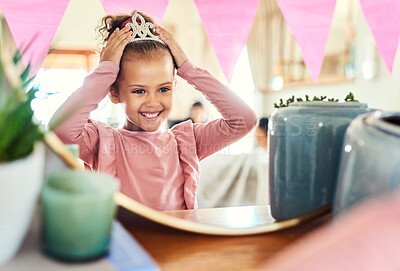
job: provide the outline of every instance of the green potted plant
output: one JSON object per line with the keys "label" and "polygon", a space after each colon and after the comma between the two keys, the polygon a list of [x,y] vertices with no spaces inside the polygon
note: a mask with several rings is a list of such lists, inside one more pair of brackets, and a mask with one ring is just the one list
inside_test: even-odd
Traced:
{"label": "green potted plant", "polygon": [[36,88],[32,88],[27,91],[28,86],[32,79],[28,79],[30,67],[22,69],[20,52],[10,53],[10,46],[5,42],[12,43],[11,34],[6,38],[4,19],[0,23],[0,28],[2,40],[0,46],[0,177],[0,264],[8,260],[16,253],[22,242],[30,223],[37,199],[42,185],[44,170],[44,146],[40,143],[44,138],[44,128],[35,121],[33,111],[30,104],[35,97]]}

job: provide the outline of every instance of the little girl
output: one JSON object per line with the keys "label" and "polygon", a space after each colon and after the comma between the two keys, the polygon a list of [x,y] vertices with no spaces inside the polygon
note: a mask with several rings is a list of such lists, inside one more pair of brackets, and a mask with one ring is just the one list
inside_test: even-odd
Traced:
{"label": "little girl", "polygon": [[[65,144],[78,144],[80,148],[80,158],[95,169],[118,178],[121,183],[121,192],[143,204],[158,210],[197,209],[196,194],[199,177],[199,161],[231,144],[246,135],[257,123],[257,118],[253,110],[249,107],[227,87],[214,78],[206,71],[195,66],[188,58],[180,46],[166,30],[159,26],[154,27],[152,19],[135,10],[132,15],[105,16],[102,21],[106,44],[101,53],[99,66],[85,80],[83,86],[69,97],[52,118],[51,123],[55,123],[71,112],[74,114],[56,128],[55,132]],[[176,85],[176,68],[178,75],[187,81],[207,98],[218,110],[223,118],[206,123],[193,124],[190,120],[179,124],[166,131],[158,129],[171,113]],[[108,93],[113,104],[121,104],[126,115],[125,125],[120,129],[115,129],[107,124],[89,119],[90,112],[96,109],[99,103]]]}

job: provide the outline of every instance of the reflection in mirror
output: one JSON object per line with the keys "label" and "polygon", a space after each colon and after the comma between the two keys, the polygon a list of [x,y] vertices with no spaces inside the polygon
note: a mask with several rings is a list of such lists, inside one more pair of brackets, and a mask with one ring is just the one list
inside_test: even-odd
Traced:
{"label": "reflection in mirror", "polygon": [[[42,94],[33,104],[36,116],[45,124],[49,122],[50,118],[63,102],[83,84],[83,80],[96,66],[99,59],[94,52],[95,48],[84,49],[85,46],[73,48],[63,48],[62,43],[73,43],[67,40],[63,41],[64,36],[60,33],[70,27],[74,27],[71,21],[73,17],[68,18],[68,12],[74,13],[73,9],[69,8],[56,36],[57,43],[54,43],[37,77],[36,84],[39,84]],[[167,13],[164,23],[178,37],[187,31],[180,29],[173,15],[177,13],[181,16],[180,20],[193,24],[202,40],[199,44],[187,46],[189,51],[198,51],[193,58],[197,63],[203,60],[212,59],[208,69],[223,81],[222,73],[213,54],[212,49],[202,28],[200,19],[196,13],[196,9],[194,3],[185,4],[185,8],[182,8],[182,1],[176,1],[169,7],[175,11]],[[238,174],[243,164],[236,163],[223,168],[219,167],[221,173],[231,168],[230,172],[237,172],[233,178],[226,179],[225,188],[214,179],[219,186],[216,195],[220,194],[224,195],[231,185],[235,185],[235,178],[240,177],[241,181],[232,195],[236,194],[233,199],[220,203],[216,202],[211,205],[206,204],[207,199],[202,200],[200,192],[198,198],[200,208],[227,206],[253,205],[257,202],[267,203],[259,198],[267,197],[266,181],[263,181],[263,188],[254,187],[252,193],[244,193],[243,186],[252,187],[246,184],[250,169],[245,169],[243,173]],[[251,73],[248,61],[247,51],[244,50],[232,81],[236,88],[243,92],[238,94],[249,104],[254,107],[254,97],[249,95],[248,86],[252,85]],[[115,105],[106,98],[99,105],[98,109],[91,113],[91,118],[98,121],[105,122],[118,129],[124,125],[124,115],[120,107]],[[201,94],[183,80],[178,77],[179,82],[177,92],[176,99],[186,100],[184,104],[189,104],[195,99],[203,102],[205,109],[204,121],[218,118],[219,113]],[[251,150],[254,140],[253,135],[248,135],[239,143],[223,150],[221,154],[225,153],[221,159],[227,160],[227,156],[245,163],[244,167],[251,168],[254,158],[239,154],[244,149]],[[178,106],[182,103],[175,102],[176,106],[171,113],[171,118],[180,118],[187,117],[188,110]],[[213,172],[217,168],[207,168],[207,162],[200,167],[205,168],[204,172]],[[192,15],[180,12],[184,9],[192,11]],[[212,179],[204,175],[204,184]],[[203,186],[205,190],[212,191],[212,187]],[[206,46],[200,46],[203,42],[209,44]],[[218,155],[209,159],[219,159]],[[59,134],[66,143],[74,143],[67,141]],[[242,200],[244,194],[248,199]],[[262,175],[255,177],[261,179]],[[198,191],[203,191],[201,186]],[[255,185],[261,182],[257,180]],[[157,209],[163,208],[157,205]],[[257,171],[252,169],[253,174]],[[186,40],[181,43],[188,43]],[[247,78],[244,78],[245,73]]]}
{"label": "reflection in mirror", "polygon": [[[103,32],[103,40],[108,40],[100,57],[100,64],[85,79],[81,87],[66,99],[53,115],[49,123],[50,128],[67,114],[72,115],[54,130],[65,144],[79,144],[80,158],[94,170],[99,170],[120,179],[122,193],[139,202],[160,211],[191,209],[197,208],[196,191],[199,180],[199,161],[230,145],[250,132],[257,120],[255,113],[249,106],[206,71],[196,67],[181,50],[175,50],[179,45],[173,40],[169,40],[169,49],[161,42],[152,40],[128,42],[129,32],[127,27],[110,37],[112,30]],[[177,75],[197,88],[196,94],[207,97],[222,117],[215,117],[215,121],[195,126],[189,121],[178,124],[168,130],[160,129],[172,113],[176,85],[172,55],[176,65],[180,67]],[[97,105],[101,101],[105,101],[105,106],[117,105],[124,120],[112,127],[110,112]],[[103,21],[103,26],[108,27],[115,25],[122,27],[131,16],[127,16],[113,18],[105,17],[108,21]],[[53,48],[50,55],[73,55],[79,52]],[[45,73],[37,79],[43,91],[51,96],[55,94],[45,90],[44,77]],[[108,118],[104,120],[96,116],[94,111],[100,107]],[[60,83],[55,74],[47,70],[47,76],[56,82],[55,87]],[[114,41],[119,38],[124,38],[124,46],[114,48]],[[59,69],[58,74],[80,76],[84,73],[68,73]],[[243,175],[240,186],[246,185],[247,176]],[[141,13],[133,14],[141,20],[145,20]],[[91,53],[83,53],[88,60]],[[54,58],[49,57],[46,63],[50,63]],[[176,27],[171,25],[170,29],[178,31]],[[247,72],[250,73],[247,57]],[[267,189],[259,189],[266,194]],[[119,72],[115,64],[120,66]],[[137,25],[137,20],[131,19]],[[252,161],[246,163],[251,166]],[[86,70],[90,65],[86,64]]]}

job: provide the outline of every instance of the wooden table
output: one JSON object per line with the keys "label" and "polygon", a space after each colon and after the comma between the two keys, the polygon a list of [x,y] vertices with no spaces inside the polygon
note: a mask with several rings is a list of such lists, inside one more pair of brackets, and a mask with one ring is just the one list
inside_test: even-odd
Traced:
{"label": "wooden table", "polygon": [[[305,234],[329,222],[329,214],[318,219],[293,228],[270,233],[248,236],[231,237],[202,235],[173,229],[153,222],[120,208],[118,218],[128,231],[141,243],[163,270],[253,270],[259,266],[275,253]],[[223,218],[226,214],[244,207],[228,207],[230,208],[207,209],[178,211],[166,212],[171,215],[197,221],[201,220],[201,223],[224,224]],[[254,209],[254,219],[255,223],[265,220],[265,212],[255,207],[245,207]]]}

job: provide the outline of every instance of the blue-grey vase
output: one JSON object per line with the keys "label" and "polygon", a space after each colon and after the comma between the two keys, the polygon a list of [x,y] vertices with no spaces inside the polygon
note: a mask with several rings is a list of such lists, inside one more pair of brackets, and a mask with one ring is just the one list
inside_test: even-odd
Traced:
{"label": "blue-grey vase", "polygon": [[356,204],[368,198],[380,195],[397,189],[400,185],[400,112],[397,113],[376,111],[376,112],[358,117],[351,123],[347,132],[340,168],[334,205],[334,215],[336,216]]}
{"label": "blue-grey vase", "polygon": [[347,127],[354,118],[361,114],[372,111],[366,104],[351,102],[346,103],[326,102],[299,102],[291,104],[287,107],[277,109],[272,113],[269,125],[269,153],[270,159],[269,172],[270,200],[272,216],[277,220],[284,220],[296,217],[312,211],[331,203],[333,198],[335,189],[341,149]]}

